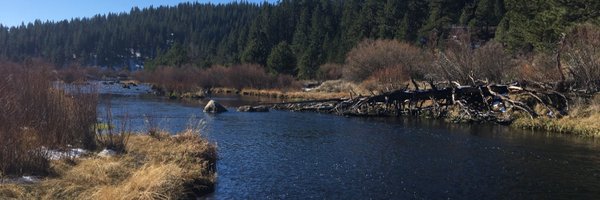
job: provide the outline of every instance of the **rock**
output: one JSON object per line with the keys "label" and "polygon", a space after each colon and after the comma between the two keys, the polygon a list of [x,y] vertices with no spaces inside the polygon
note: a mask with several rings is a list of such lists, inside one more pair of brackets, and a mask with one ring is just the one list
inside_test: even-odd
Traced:
{"label": "rock", "polygon": [[189,93],[185,93],[181,95],[181,98],[186,98],[197,99],[201,99],[206,97],[204,96],[203,92],[191,92]]}
{"label": "rock", "polygon": [[227,110],[225,107],[213,100],[210,100],[206,106],[205,105],[204,112],[209,113],[219,113],[226,112]]}
{"label": "rock", "polygon": [[252,112],[253,109],[252,106],[246,105],[247,106],[242,106],[238,107],[237,111],[240,112]]}
{"label": "rock", "polygon": [[248,106],[242,106],[237,108],[238,112],[269,112],[269,107],[267,106],[252,106],[246,105]]}
{"label": "rock", "polygon": [[269,107],[267,106],[262,105],[264,106],[257,106],[253,107],[255,113],[256,112],[269,112]]}
{"label": "rock", "polygon": [[117,153],[116,151],[108,149],[105,149],[98,153],[98,156],[103,157],[112,157],[116,155]]}

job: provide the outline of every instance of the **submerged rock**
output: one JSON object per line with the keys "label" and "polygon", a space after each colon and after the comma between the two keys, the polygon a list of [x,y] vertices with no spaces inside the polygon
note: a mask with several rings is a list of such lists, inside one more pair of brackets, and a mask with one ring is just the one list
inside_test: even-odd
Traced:
{"label": "submerged rock", "polygon": [[226,112],[227,110],[225,107],[213,100],[210,100],[208,104],[206,106],[205,105],[204,112],[209,113],[219,113]]}
{"label": "submerged rock", "polygon": [[246,105],[248,106],[242,106],[237,109],[239,113],[240,112],[269,112],[269,107],[267,106],[252,106]]}

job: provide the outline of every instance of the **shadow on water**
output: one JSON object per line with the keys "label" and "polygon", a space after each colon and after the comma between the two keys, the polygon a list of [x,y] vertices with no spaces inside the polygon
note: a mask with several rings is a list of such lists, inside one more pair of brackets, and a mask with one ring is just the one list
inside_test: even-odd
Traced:
{"label": "shadow on water", "polygon": [[[491,125],[458,125],[436,120],[403,118],[352,118],[323,114],[274,111],[267,113],[240,113],[231,108],[229,112],[217,115],[207,115],[202,112],[203,101],[171,101],[154,97],[132,96],[121,96],[103,100],[99,109],[100,113],[108,102],[112,106],[116,119],[128,112],[134,130],[144,130],[144,120],[150,116],[159,119],[161,127],[172,132],[182,131],[189,123],[191,117],[205,122],[203,134],[218,145],[218,181],[216,192],[204,198],[209,199],[283,199],[324,199],[405,199],[409,198],[428,199],[455,198],[466,199],[499,199],[578,198],[595,199],[600,197],[600,147],[598,140],[571,136],[518,130],[507,127]],[[273,100],[220,96],[214,98],[229,107]]]}

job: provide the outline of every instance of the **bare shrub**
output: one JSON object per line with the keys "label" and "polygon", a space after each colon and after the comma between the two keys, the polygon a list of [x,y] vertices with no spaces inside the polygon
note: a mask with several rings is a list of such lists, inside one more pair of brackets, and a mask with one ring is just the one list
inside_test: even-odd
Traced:
{"label": "bare shrub", "polygon": [[225,75],[229,73],[230,70],[225,66],[217,65],[204,70],[203,69],[203,73],[200,73],[201,77],[199,77],[198,81],[200,81],[200,85],[205,88],[222,87],[227,87],[224,85],[229,85],[229,80],[225,80]]}
{"label": "bare shrub", "polygon": [[473,56],[474,68],[475,75],[489,80],[489,81],[497,83],[502,83],[513,80],[516,75],[514,70],[516,66],[512,60],[511,56],[505,50],[503,46],[499,43],[494,41],[490,41],[481,47],[476,49]]}
{"label": "bare shrub", "polygon": [[566,37],[564,47],[563,59],[567,66],[572,79],[575,83],[577,87],[585,89],[591,92],[595,92],[600,91],[600,27],[590,24],[584,24],[575,27]]}
{"label": "bare shrub", "polygon": [[366,88],[372,90],[385,91],[389,91],[403,88],[405,86],[405,82],[409,79],[408,74],[401,65],[396,65],[396,66],[380,69],[374,72],[369,78],[367,82],[372,83]]}
{"label": "bare shrub", "polygon": [[302,84],[296,80],[293,76],[282,74],[284,75],[279,75],[278,74],[277,79],[274,85],[272,85],[270,89],[290,90],[293,90],[297,88],[302,88]]}
{"label": "bare shrub", "polygon": [[478,48],[472,42],[469,34],[461,31],[454,32],[453,37],[447,42],[444,50],[437,52],[435,61],[433,65],[433,79],[442,80],[458,81],[462,83],[471,83],[471,77],[475,79],[488,80],[492,82],[501,83],[512,80],[515,76],[515,65],[510,55],[506,52],[501,44],[493,41],[489,42]]}
{"label": "bare shrub", "polygon": [[250,64],[241,64],[228,67],[219,65],[204,69],[193,67],[184,67],[180,68],[170,67],[159,67],[152,71],[137,75],[143,81],[152,83],[156,85],[170,93],[174,92],[179,93],[196,91],[207,88],[224,87],[240,89],[244,88],[263,89],[285,89],[299,86],[292,76],[283,74],[279,75],[272,75],[266,72],[262,66]]}
{"label": "bare shrub", "polygon": [[186,91],[191,91],[197,89],[198,85],[196,81],[200,72],[200,70],[196,68],[189,67],[185,68],[165,67],[159,67],[153,72],[148,74],[144,81],[151,82],[158,85],[170,93],[174,92],[179,93]]}
{"label": "bare shrub", "polygon": [[343,73],[343,77],[348,80],[358,82],[363,81],[370,77],[373,72],[386,68],[395,67],[401,65],[410,76],[419,76],[423,74],[422,69],[429,64],[427,64],[426,53],[414,46],[394,40],[365,40],[360,43],[350,51],[347,57],[346,64]]}
{"label": "bare shrub", "polygon": [[271,76],[265,72],[264,68],[258,65],[246,64],[240,65],[235,65],[229,68],[229,70],[225,77],[228,83],[223,85],[227,87],[231,87],[240,89],[246,87],[252,88],[261,89],[271,88],[273,84]]}
{"label": "bare shrub", "polygon": [[343,74],[343,66],[339,64],[329,63],[320,66],[318,71],[317,72],[317,79],[322,80],[336,80],[342,78]]}
{"label": "bare shrub", "polygon": [[86,71],[82,68],[80,66],[72,65],[64,69],[59,70],[58,73],[58,78],[66,83],[82,82],[86,80],[85,79]]}
{"label": "bare shrub", "polygon": [[31,63],[23,65],[3,61],[0,65],[0,122],[0,169],[2,173],[11,175],[24,174],[43,174],[48,172],[48,162],[46,154],[41,147],[54,148],[65,148],[69,146],[82,147],[90,149],[95,149],[95,138],[93,129],[96,123],[96,112],[97,96],[92,89],[85,89],[74,87],[68,89],[63,86],[52,84],[53,77],[50,68],[29,66]]}
{"label": "bare shrub", "polygon": [[518,69],[516,70],[518,73],[517,78],[523,80],[530,80],[540,82],[552,82],[561,80],[560,73],[557,72],[556,67],[556,60],[551,56],[547,54],[540,53],[535,55],[530,58],[526,58],[520,59]]}

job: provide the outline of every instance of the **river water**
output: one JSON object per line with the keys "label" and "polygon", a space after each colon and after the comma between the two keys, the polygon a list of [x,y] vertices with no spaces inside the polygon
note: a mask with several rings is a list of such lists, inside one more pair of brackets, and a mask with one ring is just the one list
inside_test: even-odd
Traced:
{"label": "river water", "polygon": [[230,108],[228,112],[216,115],[202,113],[202,102],[183,102],[136,94],[143,93],[143,89],[130,93],[119,93],[108,98],[104,95],[99,108],[99,118],[103,118],[107,105],[111,107],[115,120],[127,116],[131,129],[142,131],[151,124],[156,124],[167,131],[178,132],[190,126],[202,127],[202,134],[217,145],[219,158],[217,166],[218,180],[216,191],[204,199],[549,199],[600,199],[600,144],[598,140],[573,136],[518,130],[503,126],[489,125],[457,125],[435,120],[402,118],[365,118],[343,117],[325,114],[276,111],[265,113],[237,113],[231,106],[270,101],[266,99],[235,97],[213,97]]}

